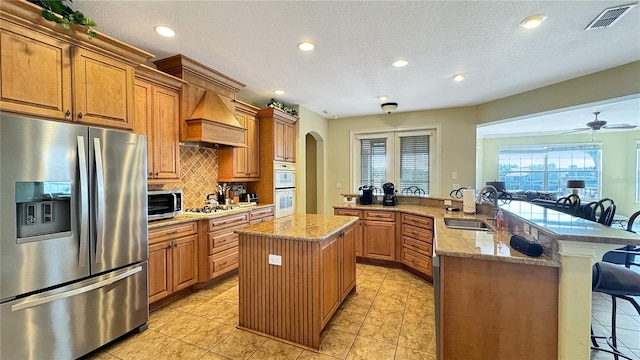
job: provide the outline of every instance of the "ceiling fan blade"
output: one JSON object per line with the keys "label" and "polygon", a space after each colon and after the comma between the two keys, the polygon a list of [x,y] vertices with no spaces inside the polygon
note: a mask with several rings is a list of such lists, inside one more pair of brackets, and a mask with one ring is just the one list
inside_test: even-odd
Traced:
{"label": "ceiling fan blade", "polygon": [[625,124],[611,124],[603,126],[603,128],[610,129],[632,129],[637,127],[637,125]]}
{"label": "ceiling fan blade", "polygon": [[585,128],[579,128],[563,132],[562,132],[557,135],[562,135],[584,131],[591,130],[591,128],[587,128],[589,127]]}

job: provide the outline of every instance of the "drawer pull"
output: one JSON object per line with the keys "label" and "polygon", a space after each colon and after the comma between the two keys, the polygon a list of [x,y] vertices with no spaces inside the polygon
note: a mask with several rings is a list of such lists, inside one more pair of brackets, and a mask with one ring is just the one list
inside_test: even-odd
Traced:
{"label": "drawer pull", "polygon": [[219,243],[223,243],[227,241],[227,239],[222,239],[224,240],[220,240]]}
{"label": "drawer pull", "polygon": [[179,231],[177,230],[172,230],[174,231],[169,231],[164,234],[168,235],[175,234]]}
{"label": "drawer pull", "polygon": [[220,266],[223,266],[227,264],[227,261],[226,261],[222,263],[221,262]]}

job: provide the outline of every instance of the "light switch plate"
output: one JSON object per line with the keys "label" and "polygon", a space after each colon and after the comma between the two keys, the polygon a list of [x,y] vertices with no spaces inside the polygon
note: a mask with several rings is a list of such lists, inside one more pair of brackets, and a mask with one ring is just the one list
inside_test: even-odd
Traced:
{"label": "light switch plate", "polygon": [[282,266],[282,257],[279,255],[269,254],[268,262],[272,265]]}

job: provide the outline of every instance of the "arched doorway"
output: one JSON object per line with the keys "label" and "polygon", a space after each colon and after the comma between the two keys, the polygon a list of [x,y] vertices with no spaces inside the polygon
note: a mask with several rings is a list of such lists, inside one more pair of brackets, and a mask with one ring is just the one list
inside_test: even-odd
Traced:
{"label": "arched doorway", "polygon": [[324,205],[324,177],[323,140],[320,135],[314,132],[306,133],[305,139],[306,157],[306,192],[305,196],[306,200],[306,213],[311,214],[316,214],[323,213]]}

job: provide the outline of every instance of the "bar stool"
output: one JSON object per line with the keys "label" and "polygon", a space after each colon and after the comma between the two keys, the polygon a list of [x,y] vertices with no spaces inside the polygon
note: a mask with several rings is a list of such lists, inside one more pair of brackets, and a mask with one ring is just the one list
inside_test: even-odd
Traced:
{"label": "bar stool", "polygon": [[[601,261],[593,265],[592,272],[592,291],[610,295],[612,299],[612,311],[611,336],[595,336],[591,329],[591,340],[593,345],[590,349],[604,351],[613,354],[616,360],[620,357],[631,360],[632,358],[620,352],[617,348],[616,325],[617,299],[622,299],[630,302],[640,316],[640,305],[630,296],[640,296],[640,274],[623,266],[613,264]],[[600,347],[597,341],[599,339],[605,339],[611,350]]]}

